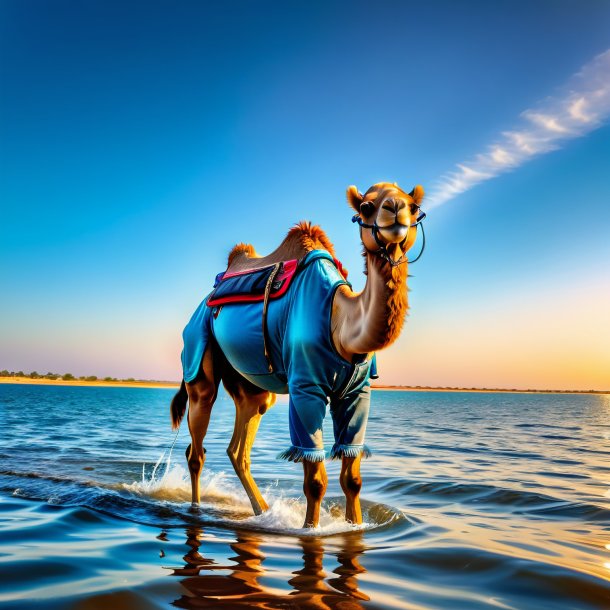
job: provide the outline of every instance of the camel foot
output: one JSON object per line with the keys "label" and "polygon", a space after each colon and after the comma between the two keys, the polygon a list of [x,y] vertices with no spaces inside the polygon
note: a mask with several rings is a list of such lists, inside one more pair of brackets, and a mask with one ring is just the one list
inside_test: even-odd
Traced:
{"label": "camel foot", "polygon": [[314,529],[318,527],[318,524],[311,523],[305,522],[303,525],[303,529]]}
{"label": "camel foot", "polygon": [[252,504],[254,514],[257,516],[261,515],[269,509],[269,507],[265,500],[262,500],[256,504]]}

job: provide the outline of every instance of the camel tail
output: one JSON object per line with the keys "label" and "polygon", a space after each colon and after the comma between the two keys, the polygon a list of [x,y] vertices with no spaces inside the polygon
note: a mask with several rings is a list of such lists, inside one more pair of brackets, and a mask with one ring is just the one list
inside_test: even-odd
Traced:
{"label": "camel tail", "polygon": [[186,411],[188,396],[184,379],[182,381],[180,388],[171,401],[170,409],[172,425],[172,429],[177,429],[179,426],[183,418]]}

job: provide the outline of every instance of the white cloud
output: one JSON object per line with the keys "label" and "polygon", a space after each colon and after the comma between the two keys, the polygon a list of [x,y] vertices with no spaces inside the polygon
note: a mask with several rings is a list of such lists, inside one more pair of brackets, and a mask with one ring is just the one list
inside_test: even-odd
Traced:
{"label": "white cloud", "polygon": [[571,103],[568,109],[571,117],[575,119],[584,123],[588,123],[594,120],[594,116],[586,114],[587,101],[584,97],[580,97]]}
{"label": "white cloud", "polygon": [[482,152],[467,162],[456,164],[456,168],[443,176],[433,185],[427,198],[427,208],[436,207],[481,183],[520,166],[535,156],[559,149],[567,140],[583,136],[600,127],[610,116],[610,49],[596,57],[571,78],[562,90],[560,95],[546,99],[535,108],[528,109],[521,113],[522,122],[512,130],[504,132]]}
{"label": "white cloud", "polygon": [[513,153],[509,152],[506,148],[502,148],[501,146],[497,146],[492,149],[490,154],[494,162],[499,166],[505,165],[506,166],[513,166],[515,163],[515,158]]}
{"label": "white cloud", "polygon": [[570,133],[570,129],[561,124],[559,117],[540,113],[528,110],[522,113],[523,116],[536,126],[540,127],[544,130],[558,134],[566,134]]}

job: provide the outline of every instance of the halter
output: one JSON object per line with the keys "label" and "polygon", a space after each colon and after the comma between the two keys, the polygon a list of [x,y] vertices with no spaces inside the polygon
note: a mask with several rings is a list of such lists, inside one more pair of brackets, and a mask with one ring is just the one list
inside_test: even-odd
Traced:
{"label": "halter", "polygon": [[357,224],[362,228],[368,228],[372,230],[372,235],[379,248],[377,253],[393,267],[395,267],[403,263],[413,263],[419,260],[423,253],[425,248],[425,234],[422,222],[427,215],[418,206],[419,214],[414,224],[409,225],[405,239],[403,241],[407,242],[410,229],[419,226],[421,227],[422,235],[422,246],[418,255],[412,261],[407,260],[407,251],[395,262],[390,256],[387,250],[387,244],[382,241],[379,236],[380,227],[378,226],[376,220],[374,224],[368,224],[364,222],[359,214],[355,214],[352,218],[352,222]]}

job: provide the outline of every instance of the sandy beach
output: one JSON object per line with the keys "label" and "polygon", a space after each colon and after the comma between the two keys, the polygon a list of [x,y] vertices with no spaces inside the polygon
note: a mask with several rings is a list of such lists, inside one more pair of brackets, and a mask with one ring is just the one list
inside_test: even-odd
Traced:
{"label": "sandy beach", "polygon": [[88,386],[99,387],[128,387],[153,388],[176,388],[180,386],[179,382],[138,380],[130,381],[102,381],[104,380],[89,381],[77,379],[71,380],[39,378],[35,378],[10,376],[0,376],[0,384],[39,385],[84,387]]}

